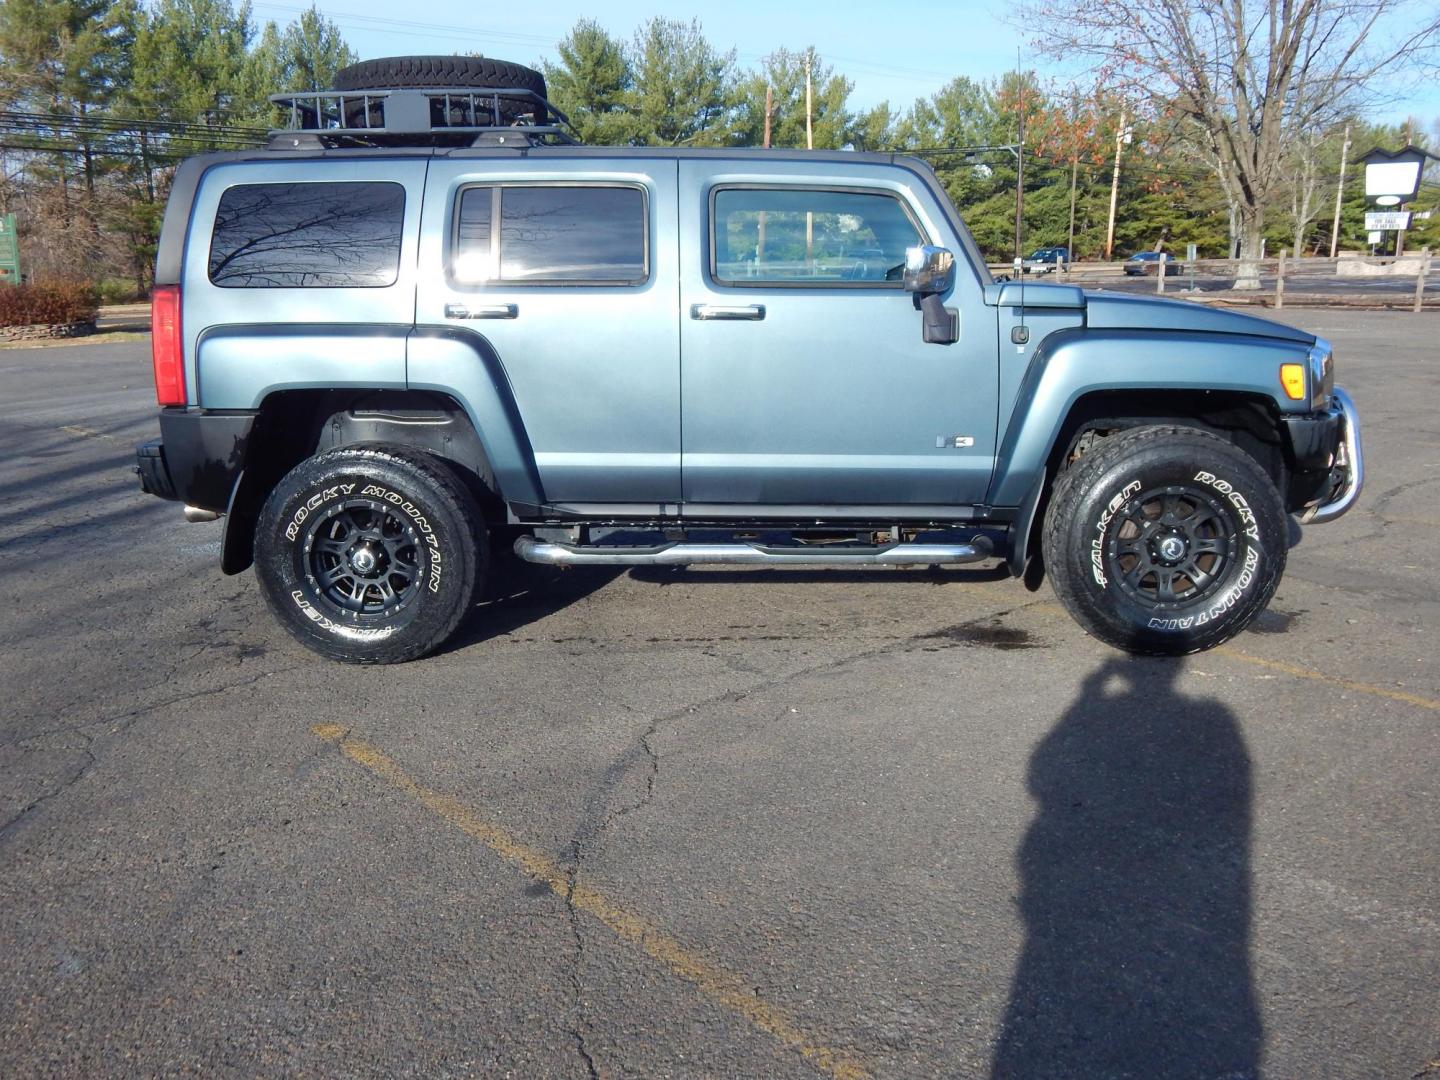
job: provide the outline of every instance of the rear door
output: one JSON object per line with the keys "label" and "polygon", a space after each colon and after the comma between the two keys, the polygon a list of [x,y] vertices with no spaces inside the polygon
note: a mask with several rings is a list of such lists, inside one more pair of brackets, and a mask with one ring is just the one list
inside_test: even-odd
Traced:
{"label": "rear door", "polygon": [[[758,505],[778,514],[855,508],[857,513],[878,513],[889,507],[924,513],[984,501],[995,454],[997,379],[996,319],[960,244],[934,197],[903,170],[869,164],[763,162],[763,171],[746,162],[691,158],[680,162],[680,222],[684,256],[681,304],[683,485],[687,515],[737,516]],[[957,255],[957,283],[945,302],[959,311],[960,339],[951,346],[923,342],[921,316],[899,279],[906,247],[923,243],[944,245]]]}
{"label": "rear door", "polygon": [[[600,512],[626,504],[675,504],[680,496],[678,265],[674,236],[676,169],[674,160],[549,158],[537,151],[525,157],[437,158],[429,165],[416,311],[417,333],[459,334],[494,358],[529,442],[546,502]],[[424,383],[412,366],[411,386]]]}

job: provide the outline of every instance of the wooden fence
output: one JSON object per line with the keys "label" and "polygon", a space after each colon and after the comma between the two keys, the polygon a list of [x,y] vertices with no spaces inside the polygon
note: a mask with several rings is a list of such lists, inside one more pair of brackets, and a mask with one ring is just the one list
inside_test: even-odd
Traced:
{"label": "wooden fence", "polygon": [[[1209,302],[1258,304],[1280,308],[1288,305],[1325,305],[1408,309],[1415,312],[1440,309],[1440,263],[1427,249],[1397,258],[1348,254],[1335,258],[1288,258],[1284,250],[1276,257],[1249,261],[1256,272],[1256,288],[1236,289],[1242,260],[1226,259],[1182,260],[1167,256],[1137,264],[1133,261],[1056,264],[1025,264],[1025,281],[1070,284],[1091,288],[1123,287],[1128,291],[1142,290]],[[1014,263],[991,263],[991,273],[1015,279]]]}

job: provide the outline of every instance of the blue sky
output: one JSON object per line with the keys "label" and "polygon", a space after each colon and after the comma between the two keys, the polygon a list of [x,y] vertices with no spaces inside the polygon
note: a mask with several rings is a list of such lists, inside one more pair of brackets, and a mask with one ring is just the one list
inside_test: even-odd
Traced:
{"label": "blue sky", "polygon": [[[658,4],[651,0],[608,0],[606,4],[522,3],[474,6],[454,0],[405,5],[389,0],[319,0],[320,10],[340,25],[351,45],[365,58],[393,54],[474,51],[523,63],[555,58],[554,46],[581,17],[592,17],[616,35],[627,39],[638,25],[657,14],[679,19],[700,18],[707,37],[720,49],[735,47],[741,66],[752,66],[765,54],[782,45],[796,50],[812,43],[827,60],[856,83],[852,103],[863,108],[888,99],[892,109],[908,107],[915,98],[929,95],[958,73],[984,79],[1014,68],[1018,49],[1026,46],[1023,34],[999,18],[1006,4],[981,0],[951,0],[925,4],[846,0],[787,2],[783,0],[727,0],[706,4]],[[1376,118],[1398,121],[1413,113],[1428,127],[1440,117],[1440,81],[1426,86],[1395,91],[1399,102],[1382,110]],[[253,1],[256,19],[287,22],[309,3],[305,0]],[[1025,65],[1046,73],[1049,63],[1038,55]]]}

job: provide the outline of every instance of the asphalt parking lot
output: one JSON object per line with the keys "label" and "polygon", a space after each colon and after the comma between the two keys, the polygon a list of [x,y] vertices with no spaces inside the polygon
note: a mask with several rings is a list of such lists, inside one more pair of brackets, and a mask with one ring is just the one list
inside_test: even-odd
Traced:
{"label": "asphalt parking lot", "polygon": [[528,572],[509,562],[459,644],[434,659],[387,670],[331,665],[294,647],[265,613],[252,578],[218,574],[218,524],[195,525],[135,488],[131,447],[153,429],[146,342],[0,351],[0,587],[0,1076],[229,1076],[1440,1077],[1440,510],[1440,314],[1292,311],[1286,318],[1328,336],[1366,422],[1369,482],[1361,507],[1336,524],[1304,530],[1271,611],[1226,649],[1177,662],[1127,659],[1085,637],[1050,596],[984,570]]}

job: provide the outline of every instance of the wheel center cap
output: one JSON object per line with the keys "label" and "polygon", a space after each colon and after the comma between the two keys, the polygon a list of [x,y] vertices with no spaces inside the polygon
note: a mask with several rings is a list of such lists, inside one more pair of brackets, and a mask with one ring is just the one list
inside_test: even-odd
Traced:
{"label": "wheel center cap", "polygon": [[350,561],[355,570],[363,574],[368,574],[374,571],[378,563],[378,558],[374,551],[367,547],[361,547],[351,555]]}
{"label": "wheel center cap", "polygon": [[1159,555],[1168,562],[1178,562],[1186,552],[1186,542],[1180,537],[1171,535],[1161,540],[1159,544]]}

